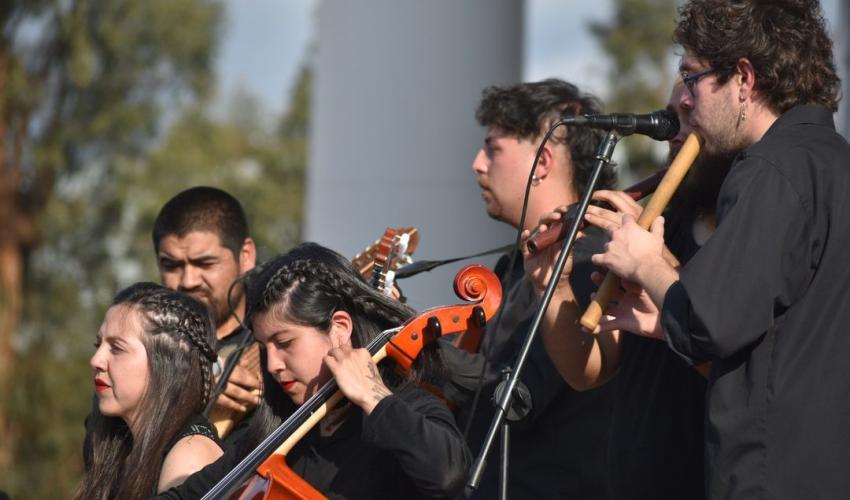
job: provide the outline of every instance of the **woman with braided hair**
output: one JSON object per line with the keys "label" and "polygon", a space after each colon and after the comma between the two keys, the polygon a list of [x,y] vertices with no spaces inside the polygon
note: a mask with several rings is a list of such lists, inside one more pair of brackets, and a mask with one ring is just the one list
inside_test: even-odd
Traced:
{"label": "woman with braided hair", "polygon": [[88,424],[86,473],[75,496],[76,499],[145,499],[179,484],[188,476],[221,456],[222,451],[214,431],[201,414],[210,397],[212,385],[212,363],[216,356],[210,345],[214,331],[207,309],[190,297],[152,283],[137,283],[118,293],[106,314],[95,344],[96,350],[91,360],[96,397]]}
{"label": "woman with braided hair", "polygon": [[249,281],[248,291],[250,323],[262,350],[264,394],[251,423],[237,447],[178,486],[158,496],[157,500],[198,499],[205,494],[296,409],[333,377],[346,398],[335,408],[287,454],[287,465],[324,495],[336,499],[456,498],[465,483],[471,455],[447,406],[440,400],[414,383],[419,378],[433,382],[442,374],[436,349],[425,349],[413,366],[411,377],[400,376],[389,359],[376,365],[364,347],[380,332],[400,325],[415,314],[412,309],[373,290],[342,255],[314,243],[305,243],[263,265]]}
{"label": "woman with braided hair", "polygon": [[[455,425],[453,416],[442,401],[398,374],[391,360],[376,366],[365,347],[380,331],[398,326],[414,314],[414,310],[373,290],[344,257],[320,245],[305,243],[269,262],[249,287],[253,330],[264,351],[264,399],[242,446],[253,446],[286,418],[293,404],[300,405],[333,377],[346,398],[345,403],[335,409],[287,455],[290,467],[324,494],[337,498],[364,499],[393,498],[454,498],[465,482],[470,457],[467,447]],[[414,365],[413,378],[438,376],[439,359],[434,349],[426,350]]]}

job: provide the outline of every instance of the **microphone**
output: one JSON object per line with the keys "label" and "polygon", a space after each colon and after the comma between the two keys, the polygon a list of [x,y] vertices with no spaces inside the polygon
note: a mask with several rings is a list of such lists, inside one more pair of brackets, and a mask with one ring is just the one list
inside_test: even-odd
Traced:
{"label": "microphone", "polygon": [[619,113],[610,114],[565,116],[560,122],[567,125],[584,126],[609,131],[613,130],[624,136],[634,134],[646,135],[653,139],[661,141],[670,140],[678,134],[680,126],[677,114],[667,109],[645,114]]}

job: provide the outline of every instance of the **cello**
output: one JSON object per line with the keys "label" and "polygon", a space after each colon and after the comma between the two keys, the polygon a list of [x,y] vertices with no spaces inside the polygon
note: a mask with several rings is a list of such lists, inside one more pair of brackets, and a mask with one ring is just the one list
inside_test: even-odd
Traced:
{"label": "cello", "polygon": [[[315,500],[326,498],[287,466],[285,456],[303,436],[307,434],[343,397],[332,378],[303,404],[282,424],[269,435],[230,472],[203,496],[203,500],[231,498],[280,500],[287,499]],[[481,329],[486,321],[494,315],[501,303],[501,286],[497,277],[483,266],[471,265],[460,270],[454,280],[455,294],[470,303],[431,308],[408,320],[403,326],[382,332],[366,346],[376,363],[388,356],[394,360],[401,371],[406,374],[423,348],[443,335]],[[248,484],[242,487],[247,478],[251,478]]]}

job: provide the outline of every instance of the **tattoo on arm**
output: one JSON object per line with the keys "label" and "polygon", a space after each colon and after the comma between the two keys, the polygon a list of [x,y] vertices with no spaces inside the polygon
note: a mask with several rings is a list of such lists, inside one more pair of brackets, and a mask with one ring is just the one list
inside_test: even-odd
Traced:
{"label": "tattoo on arm", "polygon": [[384,386],[375,384],[372,388],[372,392],[374,393],[374,401],[378,402],[392,393]]}
{"label": "tattoo on arm", "polygon": [[370,361],[367,367],[370,373],[367,377],[369,379],[373,382],[372,390],[375,401],[377,402],[391,394],[391,392],[386,388],[374,362]]}

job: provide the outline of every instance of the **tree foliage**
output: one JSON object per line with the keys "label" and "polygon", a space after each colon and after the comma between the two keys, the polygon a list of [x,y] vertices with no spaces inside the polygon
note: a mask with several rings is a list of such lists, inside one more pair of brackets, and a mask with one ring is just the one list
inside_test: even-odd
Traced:
{"label": "tree foliage", "polygon": [[92,378],[88,364],[95,334],[114,292],[136,280],[157,280],[149,231],[160,205],[181,189],[200,184],[221,186],[243,201],[259,245],[267,254],[285,249],[300,239],[310,76],[305,69],[293,92],[293,106],[281,117],[263,115],[264,106],[245,93],[234,96],[229,111],[217,116],[210,112],[215,81],[212,65],[224,11],[217,0],[67,0],[60,2],[16,0],[0,3],[0,136],[0,356],[0,487],[14,498],[66,498],[72,494],[82,470],[83,419],[91,406]]}
{"label": "tree foliage", "polygon": [[[615,0],[614,5],[614,16],[610,21],[591,23],[590,30],[612,61],[609,77],[611,91],[607,101],[609,109],[628,112],[646,112],[665,107],[675,75],[671,74],[669,61],[672,56],[673,43],[672,37],[675,24],[676,0]],[[659,168],[662,159],[655,142],[643,137],[633,137],[622,142],[627,151],[629,165],[633,172],[642,174]]]}
{"label": "tree foliage", "polygon": [[109,172],[115,161],[141,157],[156,138],[165,108],[207,92],[211,82],[210,64],[221,15],[220,6],[213,0],[68,0],[60,2],[15,0],[0,5],[0,167],[0,209],[4,222],[0,237],[0,394],[0,472],[5,488],[23,497],[67,497],[67,481],[78,476],[82,417],[91,397],[91,377],[81,357],[80,332],[91,335],[96,327],[91,315],[115,283],[111,273],[102,273],[109,256],[109,245],[102,242],[116,222],[107,215],[121,203],[112,195],[116,188]]}

